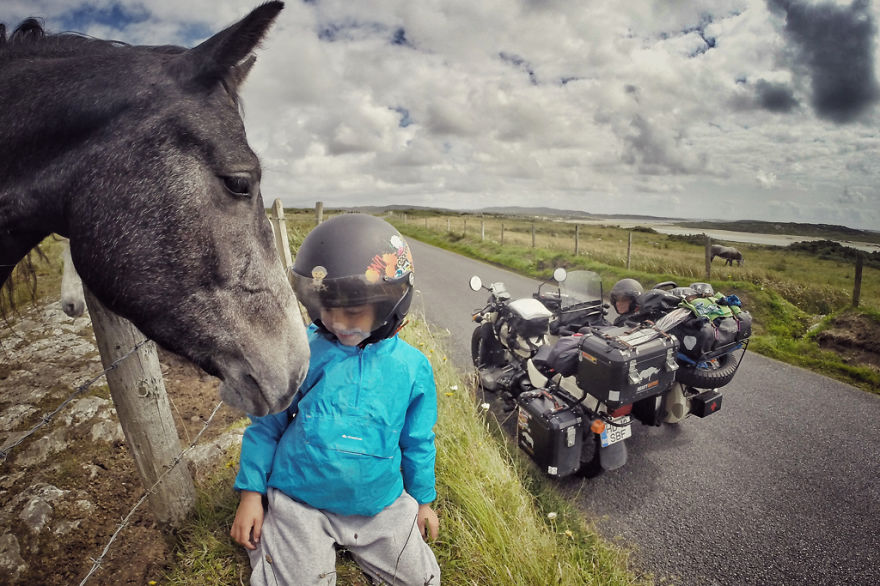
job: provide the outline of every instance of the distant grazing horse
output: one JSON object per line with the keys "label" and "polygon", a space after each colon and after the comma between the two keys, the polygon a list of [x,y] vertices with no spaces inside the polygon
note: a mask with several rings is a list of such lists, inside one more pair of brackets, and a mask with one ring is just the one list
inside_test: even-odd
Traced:
{"label": "distant grazing horse", "polygon": [[274,248],[272,232],[260,192],[261,167],[246,140],[237,91],[254,62],[251,53],[283,7],[282,1],[262,4],[242,20],[191,49],[169,46],[141,47],[69,34],[47,35],[35,19],[25,20],[7,39],[5,26],[0,25],[0,283],[5,283],[15,264],[45,237],[53,232],[69,238],[71,257],[86,287],[108,308],[133,322],[145,335],[222,379],[220,395],[227,403],[257,416],[285,409],[307,372],[309,350],[297,303]]}
{"label": "distant grazing horse", "polygon": [[85,301],[81,278],[77,272],[71,258],[69,241],[64,238],[62,253],[62,264],[63,262],[61,289],[61,306],[64,313],[71,317],[77,317],[83,315],[85,308]]}
{"label": "distant grazing horse", "polygon": [[734,260],[738,262],[738,266],[742,265],[744,261],[742,253],[735,248],[719,245],[711,245],[711,254],[710,263],[717,255],[726,260],[724,264],[732,266]]}

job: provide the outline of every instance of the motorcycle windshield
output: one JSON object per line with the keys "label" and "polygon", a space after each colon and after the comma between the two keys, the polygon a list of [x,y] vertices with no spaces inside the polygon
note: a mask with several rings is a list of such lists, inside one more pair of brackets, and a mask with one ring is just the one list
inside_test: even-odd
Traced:
{"label": "motorcycle windshield", "polygon": [[602,301],[602,285],[600,277],[595,272],[583,270],[576,270],[568,272],[564,281],[559,285],[560,295],[560,306],[562,310],[571,309],[575,307],[595,304],[600,305]]}

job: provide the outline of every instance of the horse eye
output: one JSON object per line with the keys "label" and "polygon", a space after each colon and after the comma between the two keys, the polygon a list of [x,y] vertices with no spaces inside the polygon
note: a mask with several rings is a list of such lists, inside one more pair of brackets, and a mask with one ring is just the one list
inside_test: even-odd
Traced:
{"label": "horse eye", "polygon": [[249,178],[245,176],[238,176],[234,175],[232,176],[223,176],[222,178],[226,189],[231,193],[239,197],[250,197],[250,191],[251,183]]}

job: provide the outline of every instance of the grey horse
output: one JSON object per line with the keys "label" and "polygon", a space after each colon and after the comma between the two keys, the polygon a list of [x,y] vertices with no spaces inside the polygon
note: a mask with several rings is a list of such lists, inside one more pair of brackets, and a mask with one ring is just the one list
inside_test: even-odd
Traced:
{"label": "grey horse", "polygon": [[0,23],[0,285],[5,285],[16,264],[52,232],[70,239],[71,258],[85,286],[109,309],[126,318],[150,338],[221,379],[220,395],[228,404],[257,416],[286,409],[308,370],[309,349],[299,307],[277,255],[260,190],[261,164],[247,143],[237,92],[254,62],[252,53],[284,6],[278,1],[260,5],[243,19],[191,49],[171,46],[134,46],[72,34],[48,35],[36,19],[26,19],[7,39],[6,28]]}
{"label": "grey horse", "polygon": [[725,260],[725,265],[729,265],[732,266],[733,261],[737,261],[739,267],[742,265],[744,261],[742,253],[735,248],[721,245],[711,245],[711,256],[710,261],[719,256]]}

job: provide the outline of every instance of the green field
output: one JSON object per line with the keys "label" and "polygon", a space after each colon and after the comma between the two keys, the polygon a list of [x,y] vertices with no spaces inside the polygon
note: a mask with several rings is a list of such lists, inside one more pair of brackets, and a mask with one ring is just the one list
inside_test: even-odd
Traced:
{"label": "green field", "polygon": [[[615,226],[579,225],[558,220],[456,214],[450,215],[421,210],[395,213],[387,218],[408,236],[541,279],[548,278],[556,266],[594,270],[602,276],[605,292],[621,277],[634,277],[645,285],[671,280],[683,285],[701,281],[710,282],[717,291],[739,295],[756,320],[750,349],[777,359],[808,368],[872,392],[880,392],[880,372],[877,367],[821,347],[817,340],[824,330],[833,330],[839,322],[850,321],[853,315],[877,328],[880,321],[880,259],[877,254],[864,255],[858,308],[853,307],[857,251],[828,242],[780,247],[715,241],[740,248],[746,260],[743,266],[725,266],[720,258],[715,259],[707,276],[704,236],[666,236],[646,227],[626,229]],[[311,212],[304,212],[307,226],[313,219]]]}

